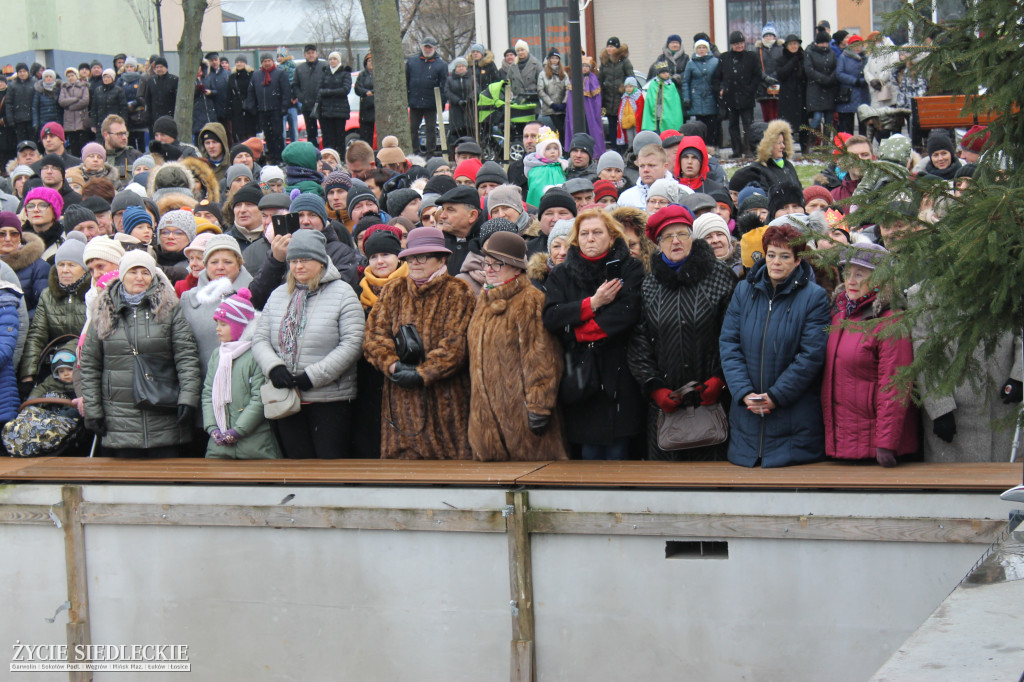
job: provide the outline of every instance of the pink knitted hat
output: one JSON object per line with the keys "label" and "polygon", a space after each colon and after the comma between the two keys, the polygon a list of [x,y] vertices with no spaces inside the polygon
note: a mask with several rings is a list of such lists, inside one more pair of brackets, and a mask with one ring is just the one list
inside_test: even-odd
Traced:
{"label": "pink knitted hat", "polygon": [[251,293],[249,289],[243,287],[235,294],[225,299],[213,314],[213,319],[228,324],[231,329],[231,335],[232,341],[237,341],[242,335],[247,325],[254,319],[256,311],[251,302]]}
{"label": "pink knitted hat", "polygon": [[23,204],[27,204],[33,200],[40,200],[49,204],[52,208],[55,214],[55,218],[59,220],[63,212],[64,201],[60,194],[55,190],[48,187],[35,187],[25,197]]}

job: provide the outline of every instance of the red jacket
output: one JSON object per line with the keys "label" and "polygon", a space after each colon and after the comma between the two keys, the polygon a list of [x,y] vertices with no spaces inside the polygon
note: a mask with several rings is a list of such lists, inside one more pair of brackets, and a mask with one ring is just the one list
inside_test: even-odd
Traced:
{"label": "red jacket", "polygon": [[[908,338],[881,338],[869,332],[839,326],[846,318],[846,295],[843,291],[836,302],[840,310],[832,318],[833,328],[828,338],[821,396],[825,429],[826,454],[830,457],[845,459],[874,459],[876,447],[891,449],[898,455],[917,451],[917,409],[911,401],[909,393],[885,389],[886,384],[899,368],[910,364],[913,358],[912,341]],[[869,296],[854,310],[850,319],[864,321],[878,318],[880,322],[870,331],[877,332],[893,312],[879,304],[874,296]]]}

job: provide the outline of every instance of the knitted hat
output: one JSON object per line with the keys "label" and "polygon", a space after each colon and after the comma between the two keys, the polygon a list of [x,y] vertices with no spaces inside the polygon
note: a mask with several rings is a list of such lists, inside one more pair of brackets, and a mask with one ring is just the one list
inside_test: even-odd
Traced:
{"label": "knitted hat", "polygon": [[729,208],[730,216],[735,216],[737,212],[736,207],[729,192],[724,189],[716,190],[709,193],[715,200],[718,205],[724,205]]}
{"label": "knitted hat", "polygon": [[483,244],[494,234],[498,232],[510,232],[518,234],[518,228],[515,223],[503,218],[494,218],[484,222],[481,226],[479,236],[479,243]]}
{"label": "knitted hat", "polygon": [[218,306],[213,315],[213,319],[227,324],[231,330],[231,341],[238,341],[241,337],[249,323],[255,318],[256,311],[251,301],[251,291],[246,288],[241,288],[233,295],[228,297]]}
{"label": "knitted hat", "polygon": [[266,183],[272,180],[279,180],[284,182],[286,178],[284,171],[279,166],[268,165],[270,166],[264,166],[261,171],[259,181],[262,183]]}
{"label": "knitted hat", "polygon": [[24,165],[18,165],[10,172],[10,176],[11,180],[21,176],[30,177],[35,174],[31,167]]}
{"label": "knitted hat", "polygon": [[659,178],[649,187],[647,195],[648,199],[655,197],[663,198],[667,200],[671,203],[678,203],[682,196],[681,185],[673,179],[667,178]]}
{"label": "knitted hat", "polygon": [[110,210],[110,203],[102,197],[97,195],[93,195],[84,198],[81,205],[88,209],[92,212],[97,215],[111,211]]}
{"label": "knitted hat", "polygon": [[122,220],[124,233],[130,234],[137,227],[144,224],[153,225],[153,217],[140,205],[138,206],[130,206],[125,209]]}
{"label": "knitted hat", "polygon": [[71,204],[63,213],[62,220],[65,230],[69,232],[74,230],[79,224],[89,221],[96,222],[96,215],[87,208],[80,204]]}
{"label": "knitted hat", "polygon": [[399,257],[404,259],[409,256],[423,254],[432,254],[437,253],[450,255],[452,251],[445,246],[444,234],[440,229],[429,227],[421,227],[410,231],[407,237],[407,247],[399,253]]}
{"label": "knitted hat", "polygon": [[[223,217],[220,205],[214,202],[212,202],[207,198],[202,199],[194,209],[195,214],[202,213],[210,213],[215,219],[217,225],[224,225]],[[199,220],[197,215],[197,225]],[[197,227],[197,233],[199,231]]]}
{"label": "knitted hat", "polygon": [[989,142],[990,134],[986,126],[974,125],[967,130],[961,140],[961,146],[964,150],[978,154],[981,154],[987,147]]}
{"label": "knitted hat", "polygon": [[814,36],[814,42],[817,44],[827,43],[830,42],[830,36],[828,32],[824,30],[817,30]]}
{"label": "knitted hat", "polygon": [[450,163],[445,157],[433,157],[426,162],[425,167],[428,177],[432,177],[437,171],[439,169],[446,166],[450,167]]}
{"label": "knitted hat", "polygon": [[524,210],[521,190],[517,185],[511,184],[503,184],[490,190],[486,197],[487,205],[487,212],[489,216],[494,208],[500,206],[507,206],[517,211],[521,214]]}
{"label": "knitted hat", "polygon": [[247,166],[240,164],[234,164],[228,168],[226,176],[227,185],[229,186],[239,177],[245,177],[251,182],[253,179],[252,170]]}
{"label": "knitted hat", "polygon": [[578,132],[573,135],[569,148],[569,152],[578,149],[585,151],[592,159],[595,145],[595,141],[593,137],[587,133],[583,132]]}
{"label": "knitted hat", "polygon": [[232,236],[225,234],[215,234],[206,233],[198,236],[189,247],[190,249],[201,237],[209,235],[207,239],[203,242],[203,259],[204,265],[215,252],[223,250],[228,250],[235,254],[240,261],[242,258],[242,252],[237,240]]}
{"label": "knitted hat", "polygon": [[477,42],[470,45],[469,49],[469,53],[476,51],[480,52],[482,55],[486,54],[486,47],[481,43]]}
{"label": "knitted hat", "polygon": [[397,216],[401,214],[409,204],[416,200],[421,198],[419,193],[415,190],[410,188],[403,188],[390,191],[387,195],[386,201],[387,211],[391,216]]}
{"label": "knitted hat", "polygon": [[87,245],[83,242],[76,239],[66,239],[57,250],[54,259],[54,264],[57,265],[63,262],[73,262],[86,269],[85,261],[83,257],[84,251]]}
{"label": "knitted hat", "polygon": [[82,152],[81,157],[83,160],[92,155],[99,155],[106,162],[106,152],[103,146],[95,142],[89,142],[82,147]]}
{"label": "knitted hat", "polygon": [[62,214],[64,203],[62,197],[57,191],[47,187],[35,187],[26,194],[23,204],[24,206],[35,200],[43,201],[49,204],[53,210],[56,218],[59,219]]}
{"label": "knitted hat", "polygon": [[312,143],[305,141],[289,143],[282,153],[282,162],[286,165],[296,166],[309,170],[316,171],[318,154],[316,148]]}
{"label": "knitted hat", "polygon": [[314,213],[320,217],[323,225],[326,226],[329,222],[327,214],[325,201],[317,195],[308,193],[301,193],[292,200],[289,210],[290,213],[297,213],[300,211],[309,211]]}
{"label": "knitted hat", "polygon": [[250,148],[255,159],[259,159],[263,156],[265,145],[264,141],[258,137],[252,137],[243,141],[242,144]]}
{"label": "knitted hat", "polygon": [[480,169],[483,165],[479,159],[471,158],[463,161],[457,165],[453,173],[453,178],[467,177],[475,183],[477,174]]}
{"label": "knitted hat", "polygon": [[[322,185],[325,194],[331,190],[338,188],[349,191],[352,185],[352,179],[349,173],[342,170],[334,170],[326,176]],[[261,181],[266,182],[261,172]],[[265,166],[264,172],[268,169]]]}
{"label": "knitted hat", "polygon": [[347,211],[350,217],[354,208],[357,204],[363,201],[371,201],[379,208],[379,203],[376,197],[370,188],[362,182],[353,182],[347,197]]}
{"label": "knitted hat", "polygon": [[168,136],[176,140],[178,137],[178,128],[173,118],[169,116],[162,116],[157,118],[153,125],[153,129],[154,133],[160,133]]}
{"label": "knitted hat", "polygon": [[67,167],[63,156],[51,153],[43,156],[40,160],[33,164],[33,168],[38,171],[47,166],[53,166],[59,168],[62,172],[66,170]]}
{"label": "knitted hat", "polygon": [[695,52],[698,47],[703,46],[710,50],[710,44],[707,40],[699,39],[694,44],[694,48]]}
{"label": "knitted hat", "polygon": [[157,233],[158,239],[161,230],[168,228],[178,229],[184,232],[190,242],[196,237],[196,225],[193,213],[190,210],[178,209],[169,211],[160,218],[157,228]]}
{"label": "knitted hat", "polygon": [[83,253],[83,260],[86,264],[91,260],[96,259],[103,260],[115,264],[119,263],[125,252],[124,248],[118,242],[111,238],[106,236],[96,236],[86,246]]}
{"label": "knitted hat", "polygon": [[[767,209],[768,203],[767,195],[763,189],[758,186],[746,186],[738,194],[739,213],[741,214],[754,208],[763,208]],[[748,200],[755,196],[757,197],[748,204]]]}
{"label": "knitted hat", "polygon": [[778,33],[775,26],[770,21],[763,26],[761,33],[762,38],[767,35],[770,34],[777,37]]}
{"label": "knitted hat", "polygon": [[206,245],[214,235],[213,233],[206,232],[197,235],[188,246],[183,249],[183,253],[187,255],[191,252],[197,252],[202,255],[205,254]]}
{"label": "knitted hat", "polygon": [[819,185],[811,185],[803,189],[804,206],[815,199],[823,199],[826,203],[831,204],[833,201],[833,197],[827,188]]}
{"label": "knitted hat", "polygon": [[157,56],[151,59],[151,63],[155,66],[159,65],[164,67],[168,67],[168,63],[165,57]]}
{"label": "knitted hat", "polygon": [[544,193],[539,203],[538,212],[538,218],[543,216],[546,211],[552,208],[559,207],[569,210],[575,217],[578,212],[576,203],[572,196],[564,190],[559,188],[551,188]]}
{"label": "knitted hat", "polygon": [[9,227],[17,229],[20,234],[23,229],[22,223],[18,218],[17,214],[9,211],[0,211],[0,228]]}
{"label": "knitted hat", "polygon": [[612,36],[606,41],[606,46],[612,46],[618,49],[621,45],[620,41],[618,37]]}
{"label": "knitted hat", "polygon": [[251,183],[241,187],[233,194],[232,205],[236,206],[241,203],[250,203],[258,206],[259,202],[264,195],[258,184]]}
{"label": "knitted hat", "polygon": [[399,144],[397,137],[389,135],[384,137],[380,144],[380,148],[377,154],[377,158],[382,165],[406,163],[407,159]]}
{"label": "knitted hat", "polygon": [[252,157],[252,151],[246,146],[239,143],[231,147],[228,154],[228,160],[229,164],[234,165],[235,163],[235,158],[240,154],[246,154]]}
{"label": "knitted hat", "polygon": [[730,234],[728,226],[724,219],[717,213],[711,212],[699,216],[693,223],[693,235],[694,239],[705,239],[711,234],[715,232],[721,232],[729,238]]}
{"label": "knitted hat", "polygon": [[837,45],[841,44],[844,39],[849,35],[849,32],[841,29],[832,34],[832,38]]}
{"label": "knitted hat", "polygon": [[666,43],[666,47],[673,42],[677,42],[682,43],[682,37],[678,34],[670,34],[667,38]]}
{"label": "knitted hat", "polygon": [[222,229],[215,223],[204,217],[196,216],[195,218],[196,222],[197,236],[205,233],[220,234],[222,233]]}
{"label": "knitted hat", "polygon": [[599,158],[597,165],[597,172],[599,175],[601,171],[607,168],[616,168],[620,170],[625,170],[625,163],[622,157],[617,151],[610,150],[603,153]]}
{"label": "knitted hat", "polygon": [[373,231],[365,240],[363,244],[363,251],[367,258],[380,253],[386,253],[398,256],[402,249],[399,238],[390,231],[382,229],[378,229]]}
{"label": "knitted hat", "polygon": [[778,210],[789,204],[796,204],[802,207],[804,204],[803,192],[800,186],[789,182],[783,182],[773,185],[770,191],[768,202],[769,220],[773,219]]}
{"label": "knitted hat", "polygon": [[111,211],[115,214],[122,211],[126,211],[129,206],[137,206],[142,207],[144,199],[133,191],[121,191],[116,194],[111,202]]}
{"label": "knitted hat", "polygon": [[522,270],[527,269],[526,244],[524,239],[514,231],[499,231],[485,241],[481,250],[485,255]]}
{"label": "knitted hat", "polygon": [[48,135],[53,135],[59,138],[62,142],[66,141],[66,137],[65,132],[61,124],[54,122],[51,122],[44,124],[40,132],[40,141]]}
{"label": "knitted hat", "polygon": [[143,167],[151,169],[156,165],[154,157],[148,154],[144,154],[135,160],[132,165],[132,175],[134,176],[138,168]]}
{"label": "knitted hat", "polygon": [[326,251],[326,239],[320,231],[304,229],[293,233],[289,242],[286,255],[287,260],[307,258],[317,261],[326,267],[329,261]]}
{"label": "knitted hat", "polygon": [[952,140],[944,130],[940,129],[933,129],[929,134],[927,141],[927,153],[929,156],[938,151],[944,150],[950,152],[951,155],[955,153],[955,147]]}
{"label": "knitted hat", "polygon": [[649,130],[647,131],[640,131],[635,136],[632,145],[632,150],[635,155],[639,155],[641,149],[646,146],[652,144],[656,144],[660,146],[662,142],[658,133]]}
{"label": "knitted hat", "polygon": [[568,241],[574,225],[574,220],[561,219],[555,222],[550,231],[547,238],[547,251],[550,252],[553,241],[558,238],[562,238]]}
{"label": "knitted hat", "polygon": [[692,214],[688,208],[678,205],[673,204],[662,208],[649,217],[646,229],[646,234],[651,241],[657,242],[658,235],[668,226],[676,224],[682,224],[692,228],[694,219]]}
{"label": "knitted hat", "polygon": [[506,173],[499,164],[493,161],[488,161],[483,163],[476,173],[475,184],[478,188],[483,182],[491,182],[500,185],[508,183],[508,177]]}
{"label": "knitted hat", "polygon": [[468,66],[468,61],[463,57],[457,57],[453,59],[450,65],[450,69],[453,73],[458,66]]}
{"label": "knitted hat", "polygon": [[596,202],[605,197],[611,197],[616,200],[618,199],[618,191],[615,186],[611,181],[603,180],[597,180],[593,185],[595,194],[594,198]]}
{"label": "knitted hat", "polygon": [[858,42],[863,42],[863,37],[858,34],[850,34],[848,41],[848,45],[852,46],[854,44]]}
{"label": "knitted hat", "polygon": [[133,249],[124,253],[121,257],[118,266],[119,273],[125,274],[134,267],[142,267],[148,270],[154,279],[158,277],[158,267],[156,262],[147,250]]}
{"label": "knitted hat", "polygon": [[517,52],[521,48],[529,49],[528,44],[524,40],[520,39],[515,42],[513,47]]}

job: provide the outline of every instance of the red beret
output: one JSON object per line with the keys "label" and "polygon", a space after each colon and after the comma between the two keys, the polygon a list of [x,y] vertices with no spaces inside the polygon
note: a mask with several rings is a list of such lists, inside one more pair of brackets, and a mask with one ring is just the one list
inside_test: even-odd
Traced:
{"label": "red beret", "polygon": [[672,204],[659,210],[647,219],[646,234],[650,240],[656,242],[659,234],[662,230],[671,225],[678,224],[684,224],[692,229],[693,222],[694,218],[690,210],[680,205]]}

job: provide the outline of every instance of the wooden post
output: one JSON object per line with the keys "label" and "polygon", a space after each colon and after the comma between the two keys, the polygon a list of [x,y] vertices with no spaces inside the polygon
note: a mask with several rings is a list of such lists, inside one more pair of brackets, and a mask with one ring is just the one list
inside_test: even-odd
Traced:
{"label": "wooden post", "polygon": [[[86,659],[75,658],[75,648],[80,645],[87,646],[91,644],[91,635],[89,619],[88,588],[84,539],[84,526],[80,517],[80,507],[83,501],[81,486],[64,486],[62,490],[63,510],[63,523],[68,599],[70,606],[66,631],[68,651],[68,662],[86,662]],[[69,681],[74,682],[91,682],[93,678],[91,671],[69,672]]]}
{"label": "wooden post", "polygon": [[[443,118],[443,113],[444,109],[440,89],[439,87],[434,87],[435,105],[442,153],[442,157],[447,155],[443,153],[448,151],[447,135]],[[447,154],[450,161],[454,159],[452,154]],[[433,155],[433,150],[430,150],[430,154]]]}
{"label": "wooden post", "polygon": [[509,550],[511,601],[513,635],[511,649],[510,682],[534,682],[536,678],[536,665],[534,647],[534,605],[532,583],[532,566],[530,538],[526,522],[528,496],[527,492],[506,492],[507,532]]}
{"label": "wooden post", "polygon": [[511,86],[509,81],[506,81],[505,86],[504,111],[505,115],[504,120],[504,156],[505,170],[507,171],[510,165],[510,148],[511,126]]}

